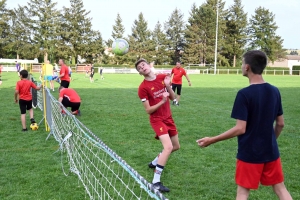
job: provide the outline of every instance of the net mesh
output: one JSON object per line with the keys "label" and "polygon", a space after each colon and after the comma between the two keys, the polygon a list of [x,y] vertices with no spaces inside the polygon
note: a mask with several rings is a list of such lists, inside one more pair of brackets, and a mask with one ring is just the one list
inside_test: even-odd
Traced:
{"label": "net mesh", "polygon": [[[65,175],[67,175],[71,172],[76,174],[83,185],[90,199],[126,200],[133,199],[157,199],[166,200],[167,198],[157,190],[140,175],[119,156],[94,134],[88,128],[66,109],[53,97],[48,89],[44,88],[32,96],[38,100],[36,104],[41,110],[46,109],[46,114],[45,119],[50,128],[50,132],[49,136],[53,136],[60,146],[59,150],[61,154],[62,168]],[[45,94],[43,98],[43,93]]]}

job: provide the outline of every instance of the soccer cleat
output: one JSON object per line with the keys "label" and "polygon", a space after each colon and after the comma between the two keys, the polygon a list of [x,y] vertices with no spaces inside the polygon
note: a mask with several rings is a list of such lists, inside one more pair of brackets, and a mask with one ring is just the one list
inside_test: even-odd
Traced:
{"label": "soccer cleat", "polygon": [[22,132],[27,132],[28,131],[27,127],[26,129],[22,129]]}
{"label": "soccer cleat", "polygon": [[156,165],[153,165],[151,161],[148,165],[149,168],[154,169],[156,168]]}
{"label": "soccer cleat", "polygon": [[164,186],[163,185],[161,182],[156,182],[158,183],[154,183],[153,186],[153,187],[161,192],[169,192],[170,191],[169,188],[168,188]]}
{"label": "soccer cleat", "polygon": [[174,105],[179,106],[179,103],[178,102]]}

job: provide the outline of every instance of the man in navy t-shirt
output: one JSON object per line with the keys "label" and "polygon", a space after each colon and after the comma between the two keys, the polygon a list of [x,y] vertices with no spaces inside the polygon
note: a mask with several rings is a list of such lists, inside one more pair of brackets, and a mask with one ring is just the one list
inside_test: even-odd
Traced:
{"label": "man in navy t-shirt", "polygon": [[[272,185],[274,191],[280,199],[288,200],[292,200],[291,196],[284,185],[284,180],[277,142],[277,139],[283,129],[284,123],[280,92],[277,88],[264,81],[262,73],[267,64],[267,57],[264,52],[256,50],[246,52],[243,57],[242,70],[243,76],[247,76],[251,85],[238,91],[233,107],[231,117],[237,120],[234,127],[219,135],[214,137],[207,137],[197,140],[199,147],[206,147],[211,144],[237,136],[238,138],[238,148],[235,181],[238,186],[236,199],[243,200],[248,198],[251,189],[257,189],[260,183],[263,185]],[[275,120],[275,126],[273,125]]]}

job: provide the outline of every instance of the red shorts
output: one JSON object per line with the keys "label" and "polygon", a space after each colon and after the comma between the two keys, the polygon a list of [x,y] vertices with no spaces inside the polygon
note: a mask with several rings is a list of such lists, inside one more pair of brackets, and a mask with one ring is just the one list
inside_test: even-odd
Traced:
{"label": "red shorts", "polygon": [[160,138],[158,137],[165,134],[169,134],[170,137],[174,136],[178,134],[176,126],[171,116],[170,117],[164,120],[157,121],[151,122],[150,123],[153,129],[156,134],[155,138],[158,139]]}
{"label": "red shorts", "polygon": [[241,161],[242,160],[237,160],[236,167],[236,174],[235,176],[236,184],[245,188],[250,189],[256,189],[259,187],[259,183],[266,186],[273,185],[283,182],[284,179],[282,167],[280,157],[276,160],[271,162],[263,163],[249,163]]}

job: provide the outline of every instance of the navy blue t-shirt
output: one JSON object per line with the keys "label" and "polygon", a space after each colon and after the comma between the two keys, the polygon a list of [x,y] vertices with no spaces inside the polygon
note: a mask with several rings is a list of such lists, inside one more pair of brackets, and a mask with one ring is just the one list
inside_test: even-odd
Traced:
{"label": "navy blue t-shirt", "polygon": [[246,131],[244,134],[238,136],[238,149],[237,158],[245,162],[254,163],[263,163],[273,161],[280,157],[276,138],[274,130],[274,121],[278,115],[279,116],[283,114],[280,92],[276,87],[266,83],[262,84],[254,84],[240,90],[237,94],[232,111],[231,117],[237,119],[242,120],[247,122]]}

